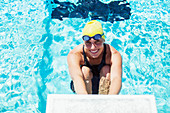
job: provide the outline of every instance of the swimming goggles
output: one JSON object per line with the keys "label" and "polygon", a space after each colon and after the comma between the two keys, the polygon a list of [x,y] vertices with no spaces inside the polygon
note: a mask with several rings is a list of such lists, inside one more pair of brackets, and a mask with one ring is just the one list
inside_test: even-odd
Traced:
{"label": "swimming goggles", "polygon": [[101,39],[104,34],[96,34],[95,36],[91,37],[87,35],[85,35],[81,38],[85,41],[89,41],[92,37],[94,40],[98,40]]}

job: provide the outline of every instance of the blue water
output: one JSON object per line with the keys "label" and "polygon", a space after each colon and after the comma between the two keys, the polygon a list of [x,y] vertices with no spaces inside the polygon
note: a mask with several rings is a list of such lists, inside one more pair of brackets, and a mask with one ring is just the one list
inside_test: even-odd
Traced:
{"label": "blue water", "polygon": [[[0,112],[9,113],[45,113],[47,94],[72,94],[69,85],[71,79],[68,73],[66,58],[69,51],[82,42],[81,35],[82,28],[90,19],[66,18],[62,21],[54,19],[52,21],[49,16],[51,11],[50,0],[48,2],[40,0],[1,0],[0,3]],[[123,60],[123,86],[120,95],[155,95],[158,113],[166,113],[170,112],[170,57],[170,11],[170,0],[127,0],[130,4],[132,16],[129,20],[111,23],[109,22],[101,22],[103,26],[106,37],[106,43],[110,44],[116,48],[121,53]],[[104,2],[109,2],[113,0],[101,0]]]}

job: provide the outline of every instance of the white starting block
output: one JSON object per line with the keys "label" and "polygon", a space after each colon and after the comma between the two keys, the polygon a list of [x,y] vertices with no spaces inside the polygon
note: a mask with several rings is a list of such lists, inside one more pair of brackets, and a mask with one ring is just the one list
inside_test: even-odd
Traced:
{"label": "white starting block", "polygon": [[54,94],[49,94],[47,98],[47,102],[46,113],[157,113],[156,105],[155,101],[155,97],[152,95],[78,95],[72,94],[68,95]]}

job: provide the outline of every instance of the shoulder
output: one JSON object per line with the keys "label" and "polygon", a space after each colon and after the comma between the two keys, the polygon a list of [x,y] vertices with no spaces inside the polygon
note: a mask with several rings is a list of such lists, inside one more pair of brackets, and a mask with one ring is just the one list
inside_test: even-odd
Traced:
{"label": "shoulder", "polygon": [[121,64],[122,62],[122,58],[120,52],[119,52],[112,46],[108,44],[106,44],[107,46],[107,50],[110,54],[111,62],[112,64],[119,63]]}
{"label": "shoulder", "polygon": [[83,51],[82,48],[83,48],[83,44],[81,44],[77,46],[72,50],[71,50],[67,56],[68,63],[69,62],[80,62],[82,58]]}
{"label": "shoulder", "polygon": [[76,55],[84,53],[83,52],[83,44],[79,44],[81,45],[76,46],[74,49],[69,52],[68,56],[72,56],[73,54],[73,56]]}

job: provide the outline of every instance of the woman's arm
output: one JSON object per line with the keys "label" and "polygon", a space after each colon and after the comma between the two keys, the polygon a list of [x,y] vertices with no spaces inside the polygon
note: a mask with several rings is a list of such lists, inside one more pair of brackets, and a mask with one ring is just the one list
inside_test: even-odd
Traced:
{"label": "woman's arm", "polygon": [[122,60],[121,56],[119,52],[115,52],[117,53],[112,53],[111,60],[111,83],[109,91],[110,96],[112,94],[119,94],[120,90],[121,90],[122,82]]}
{"label": "woman's arm", "polygon": [[67,57],[67,59],[69,70],[70,75],[73,81],[75,90],[77,94],[88,94],[86,88],[83,75],[80,67],[81,56],[77,53],[72,53],[70,52]]}

